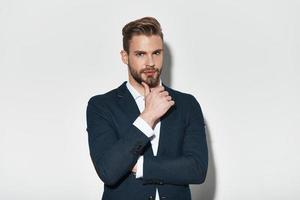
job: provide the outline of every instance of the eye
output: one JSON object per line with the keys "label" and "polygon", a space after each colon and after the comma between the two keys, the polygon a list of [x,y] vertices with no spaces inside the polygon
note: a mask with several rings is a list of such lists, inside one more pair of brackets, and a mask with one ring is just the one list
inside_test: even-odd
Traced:
{"label": "eye", "polygon": [[144,53],[140,52],[139,52],[135,54],[137,57],[141,57],[145,55]]}
{"label": "eye", "polygon": [[162,53],[159,51],[155,52],[154,51],[154,55],[160,55]]}

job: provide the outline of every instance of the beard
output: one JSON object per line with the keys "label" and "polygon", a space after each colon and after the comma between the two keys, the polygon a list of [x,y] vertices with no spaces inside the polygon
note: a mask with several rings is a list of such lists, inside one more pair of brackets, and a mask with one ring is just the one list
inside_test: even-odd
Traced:
{"label": "beard", "polygon": [[[161,70],[157,69],[159,68],[152,67],[148,67],[139,71],[138,71],[134,69],[129,65],[128,64],[128,68],[130,73],[134,80],[140,84],[142,84],[142,82],[144,82],[151,88],[153,88],[159,85]],[[144,74],[146,77],[147,78],[143,78],[142,76],[145,71],[149,71],[147,70],[155,71],[155,72],[152,76],[148,76]]]}

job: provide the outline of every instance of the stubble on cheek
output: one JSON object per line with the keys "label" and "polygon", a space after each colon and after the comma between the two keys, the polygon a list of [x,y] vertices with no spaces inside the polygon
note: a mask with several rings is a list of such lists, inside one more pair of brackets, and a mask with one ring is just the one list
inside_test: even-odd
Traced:
{"label": "stubble on cheek", "polygon": [[[149,70],[150,69],[145,69],[138,71],[134,70],[129,64],[128,67],[130,73],[134,80],[140,84],[143,82],[147,83],[149,86],[150,87],[155,87],[159,84],[160,76],[160,69],[159,71],[156,67],[155,69],[155,73],[151,76],[147,76],[147,74],[143,73],[147,70]],[[152,68],[151,70],[153,70]]]}
{"label": "stubble on cheek", "polygon": [[157,70],[156,71],[153,75],[149,76],[145,75],[147,74],[141,73],[141,76],[145,77],[141,79],[146,82],[149,86],[150,87],[155,87],[159,84],[160,76],[160,72],[161,71]]}

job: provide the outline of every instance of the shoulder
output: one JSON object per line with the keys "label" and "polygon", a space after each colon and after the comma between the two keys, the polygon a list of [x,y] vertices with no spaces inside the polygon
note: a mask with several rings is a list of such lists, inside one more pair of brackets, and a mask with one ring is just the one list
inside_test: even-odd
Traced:
{"label": "shoulder", "polygon": [[116,89],[112,90],[103,94],[100,94],[93,96],[89,99],[88,104],[94,104],[98,105],[103,104],[103,103],[112,101],[116,95]]}
{"label": "shoulder", "polygon": [[179,101],[183,103],[190,103],[197,102],[196,98],[191,94],[179,91],[171,88],[167,86],[164,86],[169,93],[172,98],[174,98],[174,100]]}
{"label": "shoulder", "polygon": [[175,109],[177,109],[184,113],[190,114],[195,112],[200,113],[202,113],[202,109],[199,102],[198,101],[194,96],[194,95],[176,90],[168,87],[164,85],[165,88],[169,93],[172,98],[175,102]]}
{"label": "shoulder", "polygon": [[179,110],[179,111],[183,117],[186,121],[188,124],[191,119],[194,119],[201,120],[197,122],[200,122],[204,124],[204,120],[201,106],[200,105],[196,98],[191,94],[182,92],[166,87],[166,89],[169,93],[172,98],[175,102],[175,109]]}
{"label": "shoulder", "polygon": [[122,85],[105,93],[96,95],[91,97],[88,102],[89,106],[91,104],[99,106],[106,106],[115,102],[117,98],[116,98],[120,92],[120,91],[124,90],[125,85],[125,81]]}

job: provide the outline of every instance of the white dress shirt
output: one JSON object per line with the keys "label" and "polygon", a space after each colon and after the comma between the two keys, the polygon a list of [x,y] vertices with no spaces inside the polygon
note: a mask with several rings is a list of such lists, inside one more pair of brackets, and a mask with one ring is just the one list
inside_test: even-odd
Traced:
{"label": "white dress shirt", "polygon": [[[153,130],[148,123],[144,121],[141,117],[139,117],[134,121],[133,125],[135,126],[144,133],[147,137],[151,138],[151,144],[154,156],[158,155],[157,154],[159,142],[160,130],[161,122],[159,121],[155,126]],[[140,94],[139,93],[128,81],[126,84],[127,87],[134,99],[138,107],[140,112],[141,112],[145,109],[145,105],[144,96]],[[142,178],[143,176],[143,156],[140,156],[137,162],[137,167],[136,178]],[[159,200],[158,190],[156,188],[156,195],[154,199]]]}

